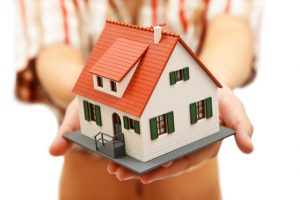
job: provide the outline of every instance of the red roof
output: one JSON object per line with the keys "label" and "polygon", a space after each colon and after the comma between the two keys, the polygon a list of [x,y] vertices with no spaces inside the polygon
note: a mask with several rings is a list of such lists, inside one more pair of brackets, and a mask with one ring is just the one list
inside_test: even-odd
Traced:
{"label": "red roof", "polygon": [[134,41],[122,38],[118,38],[96,63],[91,68],[90,72],[99,76],[103,77],[119,82],[123,79],[130,70],[137,62],[145,52],[149,45],[144,43]]}
{"label": "red roof", "polygon": [[[141,116],[148,101],[176,45],[178,41],[182,44],[198,63],[201,68],[208,74],[218,87],[223,87],[192,51],[177,34],[171,33],[167,31],[162,31],[162,37],[158,45],[153,43],[153,28],[147,27],[148,28],[123,23],[107,20],[106,25],[101,35],[95,45],[88,59],[86,64],[77,81],[73,89],[73,92],[79,95],[122,111],[131,115],[139,117]],[[122,98],[119,98],[94,89],[91,72],[118,80],[122,79],[134,64],[140,58],[140,63],[132,77]],[[106,56],[106,54],[110,55],[117,54],[110,51],[114,48],[118,49],[116,44],[121,43],[125,46],[124,41],[130,41],[127,43],[130,49],[132,48],[131,44],[137,43],[137,50],[131,58],[128,52],[124,58],[125,64],[120,67],[116,65],[115,60],[116,56]],[[117,71],[117,74],[112,74],[107,71],[108,67],[104,65],[98,65],[105,57],[105,64],[109,64],[112,68]]]}

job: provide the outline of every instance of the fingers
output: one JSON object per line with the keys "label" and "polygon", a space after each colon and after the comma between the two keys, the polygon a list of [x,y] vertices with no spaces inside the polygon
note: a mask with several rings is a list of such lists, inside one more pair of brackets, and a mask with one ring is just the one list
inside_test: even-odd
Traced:
{"label": "fingers", "polygon": [[116,174],[116,172],[120,166],[120,165],[117,164],[112,162],[108,162],[110,163],[108,164],[106,170],[107,168],[107,171],[111,174]]}
{"label": "fingers", "polygon": [[116,176],[118,180],[123,181],[133,179],[140,179],[141,182],[145,184],[150,183],[157,180],[160,180],[180,175],[181,174],[192,170],[200,166],[204,163],[211,158],[215,157],[218,153],[220,148],[221,142],[217,142],[210,145],[200,150],[182,158],[174,161],[169,162],[156,169],[152,171],[142,175],[138,175],[117,164],[110,162],[107,166],[107,171],[111,174]]}
{"label": "fingers", "polygon": [[133,179],[138,179],[139,177],[138,175],[130,171],[119,165],[112,162],[110,162],[107,166],[107,170],[110,174],[115,175],[116,175],[116,176],[118,180],[123,181]]}
{"label": "fingers", "polygon": [[250,122],[248,123],[242,123],[238,122],[235,126],[236,133],[235,138],[237,144],[240,150],[245,153],[250,153],[253,151],[254,147],[252,143],[251,137],[253,132],[253,130],[252,126]]}
{"label": "fingers", "polygon": [[77,99],[74,99],[70,104],[67,109],[66,112],[65,117],[62,123],[54,140],[49,149],[50,154],[54,156],[58,156],[63,155],[69,149],[72,144],[72,143],[63,138],[63,135],[77,130],[80,128],[79,119],[79,112],[78,108]]}
{"label": "fingers", "polygon": [[221,142],[216,142],[200,150],[182,158],[174,161],[173,160],[172,164],[167,167],[166,166],[162,167],[161,167],[143,175],[142,174],[140,180],[141,178],[142,183],[150,183],[157,180],[160,180],[180,175],[183,173],[191,171],[199,167],[203,164],[208,160],[215,157],[218,153],[221,145]]}
{"label": "fingers", "polygon": [[154,170],[140,176],[140,178],[141,182],[145,184],[150,183],[157,180],[161,180],[167,178],[177,176],[185,172],[189,167],[189,161],[187,157],[184,157],[180,159],[172,162],[174,163],[168,167],[160,167]]}
{"label": "fingers", "polygon": [[220,116],[222,120],[226,126],[235,130],[236,131],[236,135],[235,136],[236,142],[240,150],[245,153],[250,153],[252,152],[254,147],[253,146],[251,139],[253,132],[253,127],[247,115],[243,105],[241,102],[234,94],[229,88],[225,87],[220,91],[219,96],[219,106]]}

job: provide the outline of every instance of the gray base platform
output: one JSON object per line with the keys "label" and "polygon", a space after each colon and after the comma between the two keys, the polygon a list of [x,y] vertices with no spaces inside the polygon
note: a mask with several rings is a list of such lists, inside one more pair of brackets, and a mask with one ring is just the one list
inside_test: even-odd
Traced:
{"label": "gray base platform", "polygon": [[122,166],[138,174],[143,174],[152,170],[164,164],[174,160],[178,159],[198,150],[210,144],[218,141],[235,134],[234,130],[221,126],[220,127],[220,131],[214,134],[177,149],[158,157],[146,162],[143,162],[136,159],[127,155],[123,157],[119,158],[112,158],[98,151],[96,151],[95,144],[94,140],[88,137],[81,134],[79,130],[66,135],[63,137],[93,152],[105,157]]}

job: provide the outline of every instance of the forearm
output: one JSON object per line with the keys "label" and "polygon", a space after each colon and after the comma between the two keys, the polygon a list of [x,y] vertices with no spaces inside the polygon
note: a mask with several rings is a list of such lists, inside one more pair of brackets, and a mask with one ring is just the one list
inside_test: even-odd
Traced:
{"label": "forearm", "polygon": [[240,86],[245,83],[251,74],[252,61],[253,57],[253,43],[250,29],[247,21],[241,18],[228,15],[224,14],[217,17],[209,22],[206,37],[203,46],[202,52],[200,58],[202,61],[217,78],[230,87],[233,88]]}
{"label": "forearm", "polygon": [[40,81],[46,91],[53,101],[60,107],[65,108],[74,97],[71,91],[81,71],[84,64],[84,60],[80,51],[65,45],[57,45],[47,48],[43,49],[40,53],[37,58],[37,74]]}

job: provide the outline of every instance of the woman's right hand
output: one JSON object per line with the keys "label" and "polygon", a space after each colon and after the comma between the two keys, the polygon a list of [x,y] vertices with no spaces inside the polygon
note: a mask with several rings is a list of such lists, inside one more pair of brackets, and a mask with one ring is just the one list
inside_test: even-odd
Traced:
{"label": "woman's right hand", "polygon": [[60,156],[64,155],[71,146],[72,144],[71,142],[63,138],[63,135],[77,130],[80,129],[79,112],[78,102],[77,98],[74,98],[67,108],[66,111],[64,119],[61,125],[60,126],[56,136],[49,149],[50,154],[54,156]]}

